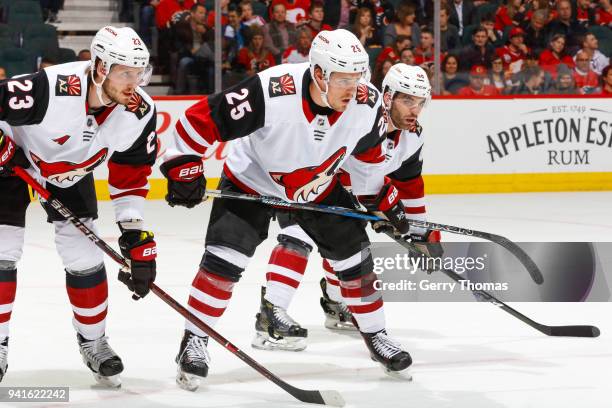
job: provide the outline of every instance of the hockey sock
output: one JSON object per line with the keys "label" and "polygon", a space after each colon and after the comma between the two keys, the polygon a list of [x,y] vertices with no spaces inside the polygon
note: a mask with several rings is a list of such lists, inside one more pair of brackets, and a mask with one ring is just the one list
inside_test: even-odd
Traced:
{"label": "hockey sock", "polygon": [[88,270],[82,271],[78,271],[66,270],[66,286],[68,295],[73,311],[73,325],[79,334],[88,340],[94,340],[99,338],[104,335],[107,311],[108,289],[106,271],[104,265],[100,265]]}
{"label": "hockey sock", "polygon": [[299,247],[296,245],[281,243],[274,248],[269,261],[266,277],[267,278],[265,299],[275,305],[284,309],[288,308],[293,297],[302,280],[307,264],[310,251],[303,247]]}
{"label": "hockey sock", "polygon": [[373,272],[356,279],[345,281],[340,281],[340,290],[344,301],[347,305],[358,325],[361,332],[368,333],[375,333],[385,328],[385,319],[382,295],[374,286],[377,277]]}
{"label": "hockey sock", "polygon": [[325,272],[326,286],[326,292],[329,298],[333,301],[338,302],[342,302],[344,301],[341,294],[340,287],[340,283],[335,272],[327,260],[323,259],[322,265]]}
{"label": "hockey sock", "polygon": [[16,273],[15,262],[9,261],[0,261],[0,341],[9,336],[9,323],[12,311],[13,304],[16,293]]}
{"label": "hockey sock", "polygon": [[[224,312],[230,300],[235,282],[214,274],[201,267],[192,282],[188,304],[188,310],[209,326],[213,327],[219,318]],[[185,321],[185,328],[198,336],[202,337],[207,336],[204,332],[188,321]]]}

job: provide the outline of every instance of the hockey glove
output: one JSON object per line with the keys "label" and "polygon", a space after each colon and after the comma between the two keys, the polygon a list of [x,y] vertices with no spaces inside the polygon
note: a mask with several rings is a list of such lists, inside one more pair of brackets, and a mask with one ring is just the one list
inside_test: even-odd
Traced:
{"label": "hockey glove", "polygon": [[409,224],[405,214],[405,210],[399,198],[399,194],[397,188],[390,183],[386,183],[377,196],[373,197],[367,196],[363,196],[359,197],[359,201],[370,211],[378,215],[382,215],[389,221],[378,221],[373,223],[372,227],[377,232],[385,232],[391,230],[395,233],[404,234],[408,233],[409,229]]}
{"label": "hockey glove", "polygon": [[193,155],[188,155],[175,158],[163,163],[160,167],[162,174],[168,179],[168,192],[165,198],[168,203],[172,207],[176,205],[192,208],[202,202],[206,192],[206,179],[204,175],[204,167],[200,157]]}
{"label": "hockey glove", "polygon": [[17,165],[25,168],[29,168],[29,163],[24,154],[22,149],[14,143],[14,141],[5,133],[0,128],[0,177],[6,177],[12,175],[12,168]]}
{"label": "hockey glove", "polygon": [[440,231],[434,230],[429,230],[422,234],[416,234],[410,233],[403,238],[413,243],[416,248],[427,256],[434,258],[441,258],[444,253],[443,249],[440,243],[441,236]]}
{"label": "hockey glove", "polygon": [[[148,294],[150,284],[156,279],[156,246],[153,233],[148,231],[134,230],[124,230],[120,227],[122,230],[122,234],[119,239],[119,244],[121,252],[124,256],[130,260],[131,269],[130,273],[120,270],[118,279],[127,286],[129,290],[134,292],[139,297],[143,297]],[[134,297],[135,301],[138,298]]]}

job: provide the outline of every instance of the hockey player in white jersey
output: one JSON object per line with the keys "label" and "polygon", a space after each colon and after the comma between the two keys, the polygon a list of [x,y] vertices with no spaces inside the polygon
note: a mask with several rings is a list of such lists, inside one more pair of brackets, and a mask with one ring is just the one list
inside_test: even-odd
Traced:
{"label": "hockey player in white jersey", "polygon": [[[430,98],[431,87],[423,68],[400,63],[392,66],[382,82],[383,104],[390,119],[385,142],[386,147],[380,170],[389,178],[398,191],[406,212],[407,218],[425,221],[424,183],[421,176],[423,136],[417,119]],[[286,217],[278,216],[282,229],[278,237],[279,243],[272,252],[266,274],[266,286],[262,288],[260,311],[256,316],[256,333],[252,346],[259,349],[300,351],[306,347],[307,330],[303,328],[288,314],[287,310],[304,274],[309,254],[315,244],[299,225],[288,221]],[[340,283],[329,262],[324,259],[323,266],[325,277],[321,280],[322,296],[320,302],[325,314],[325,326],[331,329],[348,330],[357,330],[352,319],[351,306],[346,305],[342,297]],[[439,232],[412,227],[407,238],[418,245],[423,242],[439,242]],[[344,172],[340,177],[343,185],[350,187],[350,175]],[[436,245],[428,245],[422,249],[433,250]]]}
{"label": "hockey player in white jersey", "polygon": [[[156,247],[152,232],[144,231],[143,214],[144,200],[148,191],[148,179],[157,154],[156,115],[153,100],[138,86],[146,84],[150,76],[149,53],[141,39],[132,29],[107,26],[98,31],[91,45],[92,61],[62,64],[46,68],[34,74],[20,76],[0,82],[0,188],[0,378],[6,374],[9,330],[9,321],[16,290],[17,263],[22,255],[26,210],[30,201],[27,184],[11,172],[15,164],[23,167],[93,230],[97,213],[97,203],[92,171],[107,162],[109,190],[121,235],[119,241],[121,252],[131,261],[131,273],[121,272],[119,278],[139,297],[145,296],[156,273]],[[102,251],[51,207],[45,205],[49,221],[54,225],[56,246],[66,271],[66,288],[73,312],[73,321],[82,358],[98,382],[111,386],[120,386],[119,374],[123,369],[122,361],[109,345],[105,333],[108,291]]]}
{"label": "hockey player in white jersey", "polygon": [[[177,123],[175,137],[168,147],[161,167],[168,180],[168,202],[172,205],[195,206],[204,197],[206,181],[203,173],[202,156],[215,142],[232,140],[220,184],[222,190],[272,196],[294,202],[314,202],[352,207],[352,197],[337,182],[336,173],[343,164],[353,161],[364,168],[363,174],[368,174],[368,158],[381,156],[381,139],[387,131],[378,91],[361,80],[368,67],[368,57],[358,39],[347,30],[321,31],[314,40],[309,55],[310,63],[280,65],[266,70],[218,94],[208,96],[187,110]],[[411,356],[386,334],[382,298],[374,287],[373,261],[369,249],[361,249],[368,241],[364,222],[351,218],[305,211],[289,211],[290,215],[310,236],[338,274],[344,301],[354,307],[353,313],[372,358],[390,371],[401,372],[412,363]],[[267,238],[270,219],[279,210],[259,203],[236,200],[215,199],[207,231],[205,252],[192,285],[188,303],[190,311],[212,327],[224,312],[232,295],[233,288],[260,243]],[[207,374],[210,362],[206,334],[187,321],[177,358],[178,368],[177,382],[184,388],[193,390]],[[383,212],[400,231],[408,232],[403,207],[393,187],[385,184],[382,175],[359,182],[360,194],[368,195],[370,207]],[[366,85],[367,96],[356,98],[359,83]]]}

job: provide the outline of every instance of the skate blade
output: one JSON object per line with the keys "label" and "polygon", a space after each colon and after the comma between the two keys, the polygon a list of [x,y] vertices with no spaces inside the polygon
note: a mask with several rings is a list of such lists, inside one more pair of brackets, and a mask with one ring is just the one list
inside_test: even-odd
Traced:
{"label": "skate blade", "polygon": [[409,382],[413,381],[413,378],[409,368],[399,371],[394,371],[387,368],[382,365],[381,366],[382,368],[385,373],[386,374],[390,377],[396,380],[400,381]]}
{"label": "skate blade", "polygon": [[273,351],[277,350],[288,351],[301,351],[305,349],[307,345],[305,337],[285,337],[281,339],[275,339],[269,336],[268,333],[262,332],[256,332],[255,336],[251,344],[253,348],[263,350]]}
{"label": "skate blade", "polygon": [[196,391],[200,387],[201,378],[192,374],[185,373],[178,369],[176,378],[176,382],[178,386],[182,389],[192,392]]}
{"label": "skate blade", "polygon": [[122,382],[119,374],[111,376],[103,376],[99,374],[95,373],[94,372],[94,377],[97,383],[101,386],[109,388],[120,388],[122,384]]}
{"label": "skate blade", "polygon": [[327,329],[338,331],[351,331],[356,332],[358,331],[356,327],[350,322],[342,322],[336,319],[331,318],[327,317],[324,324]]}

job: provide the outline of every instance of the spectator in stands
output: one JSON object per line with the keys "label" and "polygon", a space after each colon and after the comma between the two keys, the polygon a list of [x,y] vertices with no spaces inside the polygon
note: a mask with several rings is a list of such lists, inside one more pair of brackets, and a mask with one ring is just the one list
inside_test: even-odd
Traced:
{"label": "spectator in stands", "polygon": [[400,57],[401,51],[407,48],[412,48],[410,37],[404,35],[400,35],[396,37],[396,38],[394,43],[390,46],[385,47],[381,52],[377,58],[377,63],[382,63],[386,59],[390,59],[394,61],[394,62],[398,62]]}
{"label": "spectator in stands", "polygon": [[84,49],[80,50],[77,56],[77,61],[90,61],[91,59],[91,54],[89,49]]}
{"label": "spectator in stands", "polygon": [[349,29],[352,15],[355,13],[358,7],[352,0],[324,0],[324,18],[323,22],[333,27],[338,28]]}
{"label": "spectator in stands", "polygon": [[574,53],[580,46],[578,38],[586,33],[586,29],[575,20],[572,15],[572,6],[570,0],[557,0],[556,6],[557,8],[557,19],[552,21],[549,25],[549,35],[562,34],[566,36],[566,46],[570,54]]}
{"label": "spectator in stands", "polygon": [[433,33],[427,28],[422,30],[421,35],[420,41],[420,45],[414,49],[415,59],[416,65],[421,65],[426,62],[432,62],[434,58],[434,42]]}
{"label": "spectator in stands", "polygon": [[473,4],[470,0],[453,0],[453,3],[450,7],[450,11],[449,22],[458,28],[458,32],[460,36],[463,36],[464,28],[469,25],[473,24],[475,19],[475,8]]}
{"label": "spectator in stands", "polygon": [[555,10],[551,8],[551,2],[548,0],[530,0],[532,1],[527,1],[526,6],[525,21],[531,20],[533,16],[536,12],[540,12],[541,14],[546,16],[544,23],[544,25],[549,23],[549,22],[557,17],[557,14]]}
{"label": "spectator in stands", "polygon": [[512,87],[512,83],[509,79],[509,74],[504,69],[504,64],[501,56],[497,55],[491,60],[491,69],[488,76],[488,84],[492,85],[497,89],[500,94],[510,92]]}
{"label": "spectator in stands", "polygon": [[43,12],[43,17],[46,22],[51,23],[59,23],[62,22],[58,20],[58,13],[64,1],[60,0],[40,0],[41,7]]}
{"label": "spectator in stands", "polygon": [[488,42],[495,48],[501,47],[505,45],[504,42],[504,36],[498,32],[495,28],[495,17],[491,14],[487,14],[482,17],[480,25],[485,28],[487,32]]}
{"label": "spectator in stands", "polygon": [[284,51],[282,58],[282,63],[298,63],[305,62],[309,61],[309,52],[310,48],[313,38],[312,38],[310,30],[303,28],[298,31],[298,37],[296,46],[291,46]]}
{"label": "spectator in stands", "polygon": [[550,89],[550,92],[556,94],[578,94],[575,84],[573,77],[572,71],[567,65],[563,64],[557,65],[556,79],[552,89]]}
{"label": "spectator in stands", "polygon": [[[448,22],[449,18],[449,10],[447,5],[442,5],[440,12],[440,33],[441,35],[440,40],[441,52],[446,52],[453,49],[460,47],[461,44],[459,35],[458,28]],[[434,32],[433,22],[427,28],[432,32]]]}
{"label": "spectator in stands", "polygon": [[[508,44],[496,50],[496,54],[502,58],[504,65],[504,70],[514,72],[518,72],[526,56],[529,52],[528,48],[524,43],[524,31],[519,27],[515,27],[510,30]],[[522,61],[521,62],[517,64],[518,61]]]}
{"label": "spectator in stands", "polygon": [[355,22],[350,31],[358,38],[364,47],[376,46],[380,46],[381,44],[379,37],[373,22],[372,11],[366,7],[362,7],[358,9],[356,16]]}
{"label": "spectator in stands", "polygon": [[488,41],[486,29],[479,27],[472,33],[472,44],[465,47],[461,52],[459,58],[461,70],[468,72],[471,67],[478,65],[486,67],[490,67],[490,62],[495,54],[495,49]]}
{"label": "spectator in stands", "polygon": [[599,83],[599,76],[590,68],[590,57],[585,51],[581,50],[576,54],[575,61],[576,66],[575,66],[573,74],[576,86],[581,94],[591,94],[597,92]]}
{"label": "spectator in stands", "polygon": [[191,7],[189,18],[181,20],[173,25],[174,39],[174,49],[177,53],[177,59],[178,63],[175,81],[175,94],[184,94],[198,91],[194,87],[197,83],[189,83],[190,76],[196,76],[199,83],[202,78],[206,86],[210,86],[212,82],[211,79],[212,62],[214,61],[214,53],[210,44],[207,43],[206,8],[201,4],[196,3]]}
{"label": "spectator in stands", "polygon": [[1,80],[5,80],[7,79],[7,75],[6,70],[4,67],[0,66],[0,82]]}
{"label": "spectator in stands", "polygon": [[457,57],[452,54],[448,54],[444,59],[442,63],[442,94],[445,95],[457,94],[460,89],[470,84],[467,76],[459,72],[459,62]]}
{"label": "spectator in stands", "polygon": [[270,3],[265,2],[270,5],[270,6],[273,11],[275,4],[282,4],[285,6],[286,14],[286,21],[295,24],[299,23],[307,18],[307,14],[310,8],[311,0],[272,0]]}
{"label": "spectator in stands", "polygon": [[590,7],[591,0],[576,0],[576,18],[577,22],[585,28],[587,28],[596,23],[596,14],[595,9]]}
{"label": "spectator in stands", "polygon": [[401,52],[399,61],[408,65],[416,65],[415,62],[415,57],[413,52],[412,49],[408,48],[404,48]]}
{"label": "spectator in stands", "polygon": [[540,55],[539,60],[539,66],[544,70],[551,74],[553,78],[556,78],[558,64],[563,64],[570,68],[574,68],[574,59],[566,53],[565,46],[565,36],[561,34],[555,34],[551,39],[548,49],[544,50]]}
{"label": "spectator in stands", "polygon": [[195,2],[194,0],[161,0],[155,10],[156,23],[159,30],[164,30],[169,28],[172,17],[175,13],[191,9]]}
{"label": "spectator in stands", "polygon": [[271,66],[277,65],[273,55],[264,44],[264,37],[263,30],[257,26],[251,26],[251,40],[247,47],[243,47],[238,53],[237,62],[246,71],[247,75],[252,76],[262,71]]}
{"label": "spectator in stands", "polygon": [[485,81],[487,76],[487,68],[482,65],[476,65],[471,68],[469,78],[469,86],[464,87],[459,90],[458,95],[465,96],[491,96],[498,95],[497,89],[492,85],[485,85]]}
{"label": "spectator in stands", "polygon": [[248,44],[250,37],[250,27],[241,20],[240,7],[232,6],[228,11],[228,25],[224,27],[223,36],[224,64],[226,69],[232,68],[238,53],[239,49]]}
{"label": "spectator in stands", "polygon": [[535,66],[527,67],[522,71],[522,79],[519,86],[514,91],[514,93],[524,95],[537,95],[542,93],[545,91],[544,82],[545,84],[544,77],[545,73],[539,67]]}
{"label": "spectator in stands", "polygon": [[495,18],[495,28],[501,35],[505,31],[506,27],[517,27],[522,23],[525,17],[525,13],[526,9],[523,0],[508,0],[507,4],[498,8]]}
{"label": "spectator in stands", "polygon": [[602,72],[602,79],[603,83],[602,90],[602,95],[611,96],[612,96],[612,68],[611,70],[612,65],[608,65]]}
{"label": "spectator in stands", "polygon": [[265,46],[279,63],[283,53],[288,47],[296,44],[297,36],[297,31],[294,24],[286,20],[286,12],[285,5],[281,3],[277,3],[272,8],[272,21],[263,27],[264,39]]}
{"label": "spectator in stands", "polygon": [[372,80],[371,82],[378,90],[382,90],[382,82],[384,78],[389,70],[396,62],[390,59],[386,59],[381,63],[376,65],[374,72],[372,76]]}
{"label": "spectator in stands", "polygon": [[599,43],[597,38],[593,33],[588,33],[583,37],[582,44],[582,49],[590,58],[590,62],[591,68],[596,74],[600,75],[605,67],[609,65],[610,59],[603,54],[599,49]]}
{"label": "spectator in stands", "polygon": [[415,21],[416,20],[415,7],[411,4],[401,3],[397,10],[397,21],[387,26],[384,33],[383,42],[384,46],[388,46],[394,43],[396,39],[399,35],[407,36],[411,39],[413,46],[419,45],[420,39],[420,29],[418,25]]}
{"label": "spectator in stands", "polygon": [[548,42],[549,38],[547,25],[548,21],[548,13],[544,10],[536,10],[532,15],[529,23],[525,28],[525,37],[524,41],[527,46],[532,49],[534,53],[539,54],[548,47]]}
{"label": "spectator in stands", "polygon": [[243,0],[240,4],[241,17],[244,24],[250,27],[255,26],[253,25],[262,27],[267,23],[261,16],[253,14],[253,8],[251,0]]}
{"label": "spectator in stands", "polygon": [[140,10],[139,33],[143,41],[144,41],[148,48],[152,48],[153,44],[152,40],[153,36],[152,30],[155,25],[155,19],[156,9],[160,3],[160,0],[143,0],[142,5]]}
{"label": "spectator in stands", "polygon": [[596,22],[598,25],[605,26],[612,28],[612,4],[610,0],[599,0],[599,6],[596,10]]}
{"label": "spectator in stands", "polygon": [[[220,0],[221,14],[221,25],[224,26],[230,22],[228,17],[230,0]],[[214,30],[215,24],[215,13],[214,8],[210,10],[207,16],[206,24],[209,28]],[[201,0],[200,3],[204,3]]]}
{"label": "spectator in stands", "polygon": [[316,0],[311,3],[309,11],[309,19],[298,25],[298,29],[302,28],[306,29],[310,32],[312,40],[320,31],[327,30],[333,30],[333,28],[327,24],[323,23],[324,17],[324,9],[323,2],[319,0]]}

